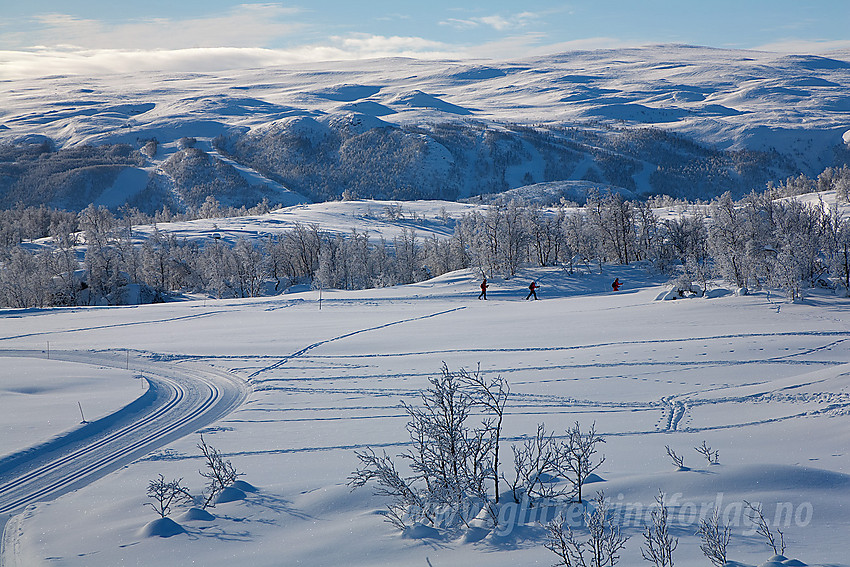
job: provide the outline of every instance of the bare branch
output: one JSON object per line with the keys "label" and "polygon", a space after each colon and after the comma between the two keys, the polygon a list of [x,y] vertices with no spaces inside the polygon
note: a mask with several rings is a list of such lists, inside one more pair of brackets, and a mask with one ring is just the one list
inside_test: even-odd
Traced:
{"label": "bare branch", "polygon": [[707,444],[704,439],[701,446],[695,447],[695,450],[705,457],[709,465],[715,465],[719,464],[719,451],[713,450]]}
{"label": "bare branch", "polygon": [[671,459],[673,463],[676,468],[681,470],[686,468],[683,463],[683,456],[678,455],[675,451],[671,449],[669,445],[665,445],[666,452]]}
{"label": "bare branch", "polygon": [[[762,536],[773,550],[775,554],[784,554],[785,550],[784,534],[779,529],[775,530],[778,534],[774,535],[762,511],[762,505],[759,503],[752,504],[744,499],[745,510],[748,519],[756,529],[756,534]],[[777,535],[779,539],[777,542]]]}
{"label": "bare branch", "polygon": [[715,509],[713,515],[709,518],[701,519],[699,529],[695,534],[700,536],[702,543],[700,547],[703,553],[715,567],[721,567],[727,563],[726,552],[731,536],[731,531],[729,526],[724,524],[721,519],[719,510]]}
{"label": "bare branch", "polygon": [[673,567],[673,553],[678,545],[678,539],[671,536],[669,532],[668,511],[664,502],[664,493],[660,490],[655,499],[658,506],[651,511],[651,524],[645,528],[643,533],[646,548],[641,547],[641,553],[644,559],[651,562],[657,567]]}
{"label": "bare branch", "polygon": [[163,475],[159,474],[158,479],[150,480],[147,491],[147,496],[154,502],[148,502],[144,504],[149,506],[163,518],[167,516],[171,511],[171,506],[190,501],[193,499],[187,489],[182,486],[182,478],[166,482]]}

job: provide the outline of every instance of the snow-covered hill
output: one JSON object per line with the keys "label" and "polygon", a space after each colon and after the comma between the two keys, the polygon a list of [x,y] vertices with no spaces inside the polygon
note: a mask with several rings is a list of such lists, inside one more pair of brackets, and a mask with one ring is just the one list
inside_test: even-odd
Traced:
{"label": "snow-covered hill", "polygon": [[[209,176],[232,178],[219,200],[236,203],[264,196],[287,205],[299,200],[288,188],[316,200],[338,196],[345,188],[367,198],[456,198],[511,189],[538,182],[583,180],[622,187],[640,195],[656,193],[703,197],[727,190],[743,192],[802,171],[811,176],[836,163],[846,162],[849,154],[843,137],[850,129],[850,59],[844,51],[831,58],[669,45],[634,49],[575,52],[519,61],[428,61],[401,59],[319,63],[210,73],[134,73],[83,77],[70,75],[0,82],[0,96],[5,102],[0,121],[0,137],[8,142],[37,134],[49,137],[61,148],[80,144],[128,144],[138,150],[156,138],[143,165],[124,164],[147,173],[126,176],[128,197],[134,204],[149,202],[187,204]],[[194,138],[209,160],[197,160],[184,188],[167,165],[181,149],[179,139]],[[99,184],[113,202],[121,195],[112,178]],[[139,189],[142,177],[150,182]]]}

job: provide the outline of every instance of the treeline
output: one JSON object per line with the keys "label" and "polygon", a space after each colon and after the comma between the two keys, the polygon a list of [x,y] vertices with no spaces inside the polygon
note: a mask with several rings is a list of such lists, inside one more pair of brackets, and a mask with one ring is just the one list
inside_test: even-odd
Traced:
{"label": "treeline", "polygon": [[[811,207],[793,199],[777,199],[781,192],[776,188],[734,201],[728,193],[704,205],[682,205],[678,218],[658,218],[648,202],[626,201],[620,194],[592,194],[582,209],[547,208],[515,201],[497,203],[455,219],[444,219],[454,230],[449,238],[420,238],[408,228],[391,241],[375,241],[357,230],[347,235],[327,233],[312,225],[298,225],[284,233],[229,243],[219,239],[191,240],[156,231],[141,244],[133,242],[133,226],[151,221],[148,216],[129,210],[119,219],[106,209],[90,206],[77,215],[41,207],[3,212],[2,251],[0,255],[0,304],[9,307],[126,303],[128,286],[138,284],[144,301],[162,301],[175,292],[207,293],[216,297],[248,297],[278,292],[295,283],[342,289],[359,289],[411,283],[459,269],[472,268],[485,275],[514,275],[522,266],[562,266],[569,274],[578,269],[601,271],[607,263],[626,264],[639,261],[669,275],[681,293],[704,294],[713,279],[722,278],[739,288],[781,287],[791,299],[799,299],[812,284],[850,288],[850,222],[820,202]],[[50,244],[31,251],[22,240],[50,237]],[[202,211],[212,216],[222,213],[214,199],[208,199]],[[387,214],[396,219],[401,211],[388,206]]]}
{"label": "treeline", "polygon": [[[80,232],[82,213],[52,208],[44,205],[29,207],[19,205],[10,209],[0,209],[0,247],[6,248],[22,243],[48,237],[60,240],[64,235]],[[112,214],[113,224],[120,218],[125,224],[140,225],[187,221],[205,218],[237,217],[264,214],[281,205],[272,206],[266,198],[252,207],[244,207],[223,206],[212,196],[207,196],[200,206],[188,208],[185,212],[179,213],[165,207],[153,214],[149,214],[132,207],[125,206],[118,209],[117,216]],[[95,206],[89,205],[89,210]]]}
{"label": "treeline", "polygon": [[37,137],[25,143],[13,144],[0,144],[0,208],[14,207],[16,203],[54,203],[65,208],[79,210],[97,198],[102,191],[113,184],[122,170],[128,167],[139,167],[145,164],[144,156],[128,144],[114,144],[97,146],[83,145],[54,150],[52,141],[43,137]]}

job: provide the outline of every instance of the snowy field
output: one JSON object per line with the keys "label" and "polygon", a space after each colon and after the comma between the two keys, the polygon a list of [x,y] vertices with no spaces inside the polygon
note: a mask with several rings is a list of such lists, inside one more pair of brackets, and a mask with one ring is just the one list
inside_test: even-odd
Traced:
{"label": "snowy field", "polygon": [[[45,441],[47,437],[60,436],[78,428],[82,420],[95,421],[120,409],[143,393],[146,386],[129,371],[110,368],[84,366],[61,361],[9,357],[4,359],[0,369],[0,398],[3,410],[0,414],[0,457],[22,450]],[[4,328],[9,318],[4,317]],[[47,358],[47,347],[45,342],[44,349]]]}
{"label": "snowy field", "polygon": [[[230,565],[234,564],[336,566],[552,565],[556,557],[543,547],[544,532],[533,515],[517,513],[520,523],[472,543],[460,535],[404,539],[380,514],[387,502],[367,487],[351,492],[346,479],[358,465],[354,450],[368,446],[393,455],[404,450],[406,416],[399,402],[417,403],[418,393],[443,364],[505,377],[512,387],[501,458],[510,467],[510,444],[535,431],[538,422],[559,433],[578,420],[585,427],[594,422],[606,440],[599,482],[587,487],[586,495],[600,490],[626,514],[647,508],[660,488],[667,494],[679,547],[674,556],[676,566],[709,566],[699,549],[695,516],[716,503],[734,527],[729,557],[746,565],[762,565],[774,552],[741,521],[743,500],[763,503],[766,517],[786,534],[787,556],[810,565],[850,566],[845,543],[850,531],[850,392],[849,301],[826,292],[794,304],[763,292],[743,297],[719,291],[713,299],[655,300],[668,289],[663,280],[634,267],[607,267],[605,273],[567,275],[559,269],[540,269],[492,282],[488,301],[476,301],[478,279],[470,272],[454,273],[411,286],[351,292],[324,291],[320,310],[316,291],[260,299],[191,301],[116,309],[79,308],[0,314],[0,348],[61,351],[130,350],[130,373],[140,364],[206,365],[233,373],[250,384],[251,394],[235,412],[203,429],[206,440],[221,450],[259,491],[244,500],[216,505],[212,522],[173,516],[188,532],[171,538],[143,537],[140,530],[157,515],[144,505],[147,482],[160,473],[200,490],[198,435],[188,435],[72,493],[30,507],[7,523],[3,565]],[[37,370],[42,390],[56,395],[63,376],[77,376],[74,387],[117,404],[130,392],[111,383],[142,389],[126,372],[104,371],[82,364],[3,360],[2,424],[20,421],[32,429],[31,409],[8,395],[10,369]],[[640,566],[641,528],[633,521],[622,528],[630,536],[620,564]],[[710,465],[692,448],[705,441],[720,453],[720,465]],[[683,456],[687,471],[676,471],[665,452],[666,444]],[[523,301],[531,278],[541,283],[540,301]],[[614,276],[625,283],[619,294],[608,291]],[[63,400],[76,410],[77,390]],[[41,432],[46,439],[57,432],[45,425]]]}

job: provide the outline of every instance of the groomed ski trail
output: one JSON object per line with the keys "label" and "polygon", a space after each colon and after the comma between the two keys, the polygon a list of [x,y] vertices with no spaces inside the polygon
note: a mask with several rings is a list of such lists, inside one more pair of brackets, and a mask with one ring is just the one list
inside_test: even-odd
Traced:
{"label": "groomed ski trail", "polygon": [[[50,359],[70,362],[128,369],[139,374],[147,380],[149,387],[146,393],[117,412],[39,445],[0,459],[0,527],[4,527],[0,544],[0,567],[16,566],[15,551],[17,538],[14,532],[15,516],[29,505],[39,501],[51,500],[65,493],[88,484],[154,450],[220,419],[241,405],[251,391],[248,383],[227,372],[191,363],[170,364],[131,357],[122,351],[51,351]],[[39,350],[1,350],[0,357],[21,357],[44,358],[46,354]]]}

